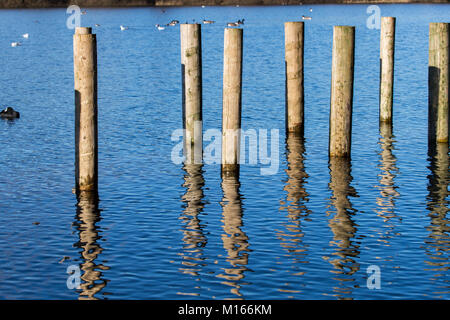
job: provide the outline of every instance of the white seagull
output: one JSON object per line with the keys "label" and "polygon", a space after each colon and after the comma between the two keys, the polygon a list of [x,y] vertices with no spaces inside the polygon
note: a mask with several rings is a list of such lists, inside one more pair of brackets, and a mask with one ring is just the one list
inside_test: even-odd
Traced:
{"label": "white seagull", "polygon": [[22,35],[22,37],[28,39],[29,38],[29,34],[27,33],[26,33]]}
{"label": "white seagull", "polygon": [[11,45],[11,47],[16,47],[21,45],[21,43],[19,42],[12,42]]}
{"label": "white seagull", "polygon": [[120,30],[123,31],[128,29],[128,27],[121,25],[120,26]]}

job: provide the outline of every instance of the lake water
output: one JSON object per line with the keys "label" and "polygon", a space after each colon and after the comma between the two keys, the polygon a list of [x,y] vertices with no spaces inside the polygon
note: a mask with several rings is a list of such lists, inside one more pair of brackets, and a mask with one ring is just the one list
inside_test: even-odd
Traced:
{"label": "lake water", "polygon": [[[381,16],[397,16],[393,136],[378,124],[379,30],[366,27],[368,5],[319,5],[315,6],[170,8],[89,9],[82,17],[82,26],[97,25],[99,100],[99,202],[92,198],[77,199],[71,190],[74,186],[73,30],[66,28],[66,9],[42,10],[0,10],[0,104],[21,111],[21,119],[0,122],[0,298],[5,299],[450,299],[449,159],[446,148],[438,150],[437,157],[430,159],[427,152],[427,126],[428,22],[449,22],[450,5],[381,5]],[[206,19],[216,20],[215,24],[202,26],[203,66],[203,129],[221,129],[223,33],[226,22],[245,18],[244,33],[242,129],[279,129],[279,167],[275,174],[261,175],[262,164],[241,166],[240,179],[221,179],[219,164],[186,167],[171,160],[171,153],[178,141],[170,141],[173,131],[182,127],[179,25],[159,32],[154,26],[177,18],[181,22]],[[351,162],[328,159],[328,124],[333,25],[356,25],[355,74]],[[305,23],[305,140],[284,136],[284,21],[300,20],[303,14],[313,18]],[[69,289],[67,268],[81,269],[81,289]],[[380,269],[381,289],[367,287],[369,265]],[[20,47],[10,47],[13,40],[23,42]],[[130,27],[123,33],[118,26],[122,24]]]}

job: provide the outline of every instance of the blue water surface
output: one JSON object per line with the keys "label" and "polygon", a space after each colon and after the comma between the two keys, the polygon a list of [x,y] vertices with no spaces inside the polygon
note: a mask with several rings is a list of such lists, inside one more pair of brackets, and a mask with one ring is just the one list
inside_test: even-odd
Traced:
{"label": "blue water surface", "polygon": [[[396,35],[393,136],[378,124],[379,30],[367,28],[367,5],[319,5],[315,6],[89,9],[81,21],[83,26],[94,26],[98,44],[99,203],[91,198],[79,199],[74,194],[74,165],[73,30],[66,28],[66,9],[0,10],[0,106],[11,106],[21,112],[20,120],[0,122],[0,298],[5,299],[450,299],[448,189],[449,179],[447,148],[438,150],[436,157],[429,159],[427,147],[428,73],[428,26],[430,22],[449,22],[450,5],[379,5],[382,16],[397,16]],[[221,129],[223,40],[225,23],[245,17],[242,102],[242,129],[279,129],[279,168],[273,176],[260,174],[265,164],[241,165],[240,177],[221,180],[220,165],[184,166],[171,160],[172,150],[179,141],[171,141],[173,131],[182,127],[179,25],[160,31],[154,27],[177,18],[181,23],[215,19],[216,24],[202,25],[203,83],[203,129]],[[355,25],[356,35],[352,150],[352,161],[328,161],[328,129],[331,73],[332,35],[334,25]],[[313,18],[305,22],[305,139],[285,138],[284,22],[300,20],[303,14]],[[380,269],[381,289],[369,289],[367,268],[373,265]],[[70,289],[69,268],[80,268],[81,288]],[[20,41],[22,46],[10,47],[13,41]],[[130,27],[122,32],[119,25]]]}

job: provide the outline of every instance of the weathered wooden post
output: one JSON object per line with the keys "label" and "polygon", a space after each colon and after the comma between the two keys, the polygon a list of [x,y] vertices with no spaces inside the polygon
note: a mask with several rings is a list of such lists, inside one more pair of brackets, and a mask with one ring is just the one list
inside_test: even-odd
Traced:
{"label": "weathered wooden post", "polygon": [[180,24],[182,81],[182,94],[183,116],[184,140],[184,152],[187,164],[202,164],[202,71],[201,24]]}
{"label": "weathered wooden post", "polygon": [[429,89],[428,93],[429,109],[429,147],[434,148],[437,143],[448,143],[449,129],[449,35],[449,23],[430,23],[429,28],[429,62],[428,85]]}
{"label": "weathered wooden post", "polygon": [[351,153],[352,110],[353,94],[354,56],[355,27],[351,26],[335,26],[333,34],[332,71],[330,118],[329,143],[329,157],[350,157]]}
{"label": "weathered wooden post", "polygon": [[239,173],[240,141],[241,119],[241,98],[242,76],[243,29],[226,28],[224,34],[224,59],[223,82],[223,107],[222,130],[222,174],[226,175],[230,174],[234,175]]}
{"label": "weathered wooden post", "polygon": [[395,29],[396,17],[382,17],[381,20],[380,47],[380,72],[379,113],[379,118],[380,122],[387,122],[392,123],[393,105],[393,95],[394,73],[394,61],[395,39]]}
{"label": "weathered wooden post", "polygon": [[97,125],[97,50],[96,35],[92,33],[92,28],[77,27],[74,36],[74,78],[75,100],[75,119],[76,187],[77,192],[82,191],[91,191],[97,189],[98,173],[98,145],[97,138],[98,134]]}
{"label": "weathered wooden post", "polygon": [[294,132],[302,134],[304,133],[304,85],[303,66],[304,44],[304,22],[285,22],[285,66],[286,78],[285,82],[286,88],[286,126],[287,132]]}

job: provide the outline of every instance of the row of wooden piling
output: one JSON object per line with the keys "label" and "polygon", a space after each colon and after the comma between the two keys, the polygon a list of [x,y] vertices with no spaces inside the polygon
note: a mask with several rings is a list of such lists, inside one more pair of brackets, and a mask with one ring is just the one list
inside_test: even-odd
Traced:
{"label": "row of wooden piling", "polygon": [[[74,37],[74,56],[76,129],[76,183],[78,191],[89,190],[97,187],[97,84],[96,37],[90,28],[77,28]],[[333,32],[333,44],[329,134],[329,157],[350,157],[351,149],[352,115],[355,43],[355,26],[335,26]],[[201,24],[181,24],[180,29],[184,142],[184,153],[186,157],[186,163],[202,163],[202,67]],[[224,35],[223,89],[222,137],[222,174],[235,174],[239,172],[242,86],[243,29],[226,28]],[[449,99],[449,23],[430,23],[429,38],[429,144],[448,143]],[[303,135],[304,131],[304,23],[300,22],[285,22],[286,132]],[[393,102],[395,31],[396,18],[384,16],[381,20],[380,45],[380,63],[379,122],[392,124]]]}

